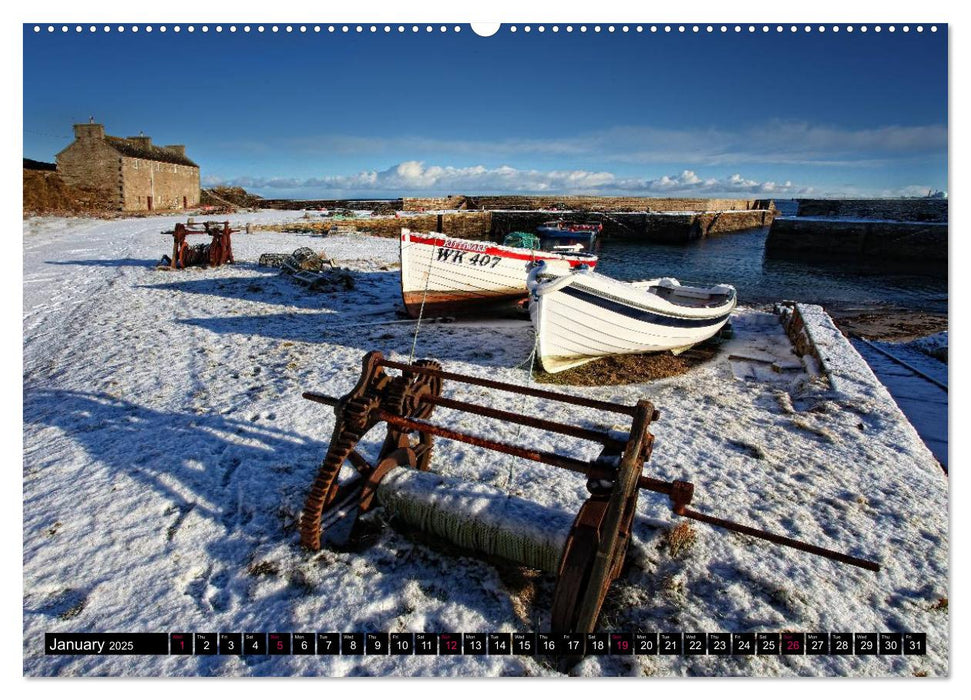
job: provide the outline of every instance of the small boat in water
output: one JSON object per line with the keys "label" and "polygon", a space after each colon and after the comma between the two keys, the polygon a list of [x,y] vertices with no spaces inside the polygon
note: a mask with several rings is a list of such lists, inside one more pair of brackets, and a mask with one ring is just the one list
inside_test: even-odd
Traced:
{"label": "small boat in water", "polygon": [[632,283],[622,282],[584,268],[565,273],[554,271],[541,262],[530,269],[527,281],[530,313],[537,337],[537,356],[546,372],[556,373],[604,356],[669,351],[677,353],[714,336],[726,323],[737,302],[735,288],[729,285],[706,287],[685,286],[671,277]]}
{"label": "small boat in water", "polygon": [[566,246],[572,247],[577,246],[584,250],[592,250],[596,236],[602,231],[602,224],[595,222],[577,223],[559,220],[545,222],[537,228],[537,233],[543,242],[543,247],[550,249]]}
{"label": "small boat in water", "polygon": [[490,306],[512,305],[527,298],[526,278],[529,264],[538,261],[545,262],[547,270],[564,274],[580,266],[594,267],[598,257],[588,252],[544,250],[533,246],[527,238],[510,240],[514,245],[500,245],[486,241],[477,241],[448,237],[440,233],[418,233],[402,228],[400,242],[401,278],[402,297],[408,314],[415,318],[421,313],[433,315],[448,314],[470,314]]}

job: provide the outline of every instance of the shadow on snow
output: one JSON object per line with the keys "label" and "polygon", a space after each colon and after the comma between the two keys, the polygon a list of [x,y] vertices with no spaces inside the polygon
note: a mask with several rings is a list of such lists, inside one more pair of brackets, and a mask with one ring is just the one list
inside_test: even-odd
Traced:
{"label": "shadow on snow", "polygon": [[[411,614],[410,601],[415,595],[433,602],[435,610],[420,612],[434,628],[447,629],[453,591],[463,589],[462,604],[479,611],[492,626],[515,617],[499,574],[492,566],[464,556],[448,556],[414,543],[392,530],[372,531],[378,538],[366,549],[278,560],[281,544],[300,554],[294,527],[312,478],[328,445],[285,430],[219,415],[161,411],[101,393],[45,389],[25,391],[24,427],[55,426],[86,452],[92,468],[107,469],[106,484],[123,474],[151,493],[157,502],[157,556],[188,555],[203,571],[180,586],[204,615],[216,616],[223,629],[243,627],[297,631],[307,622],[301,618],[316,606],[328,611],[334,604],[325,582],[343,574],[358,577],[361,560],[374,577],[367,585],[368,604],[339,630],[390,630],[397,619]],[[68,587],[49,600],[42,599],[25,608],[25,615],[40,615],[54,619],[74,608],[83,611],[89,592]],[[296,671],[309,673],[290,658],[256,656],[241,658],[251,675],[287,675]],[[192,675],[221,675],[227,671],[228,657],[196,657],[196,667],[184,670]],[[207,541],[193,545],[202,530],[180,537],[190,513],[217,525]],[[70,657],[49,658],[35,670],[44,675],[72,674]],[[351,675],[369,675],[376,670],[369,663],[342,670]],[[330,420],[321,415],[320,436],[327,439]],[[380,665],[379,673],[394,673],[394,663]],[[405,584],[415,587],[409,597],[401,598]],[[308,671],[312,675],[328,671],[322,667]],[[262,572],[254,566],[262,563],[269,568]],[[153,565],[133,560],[132,566]]]}

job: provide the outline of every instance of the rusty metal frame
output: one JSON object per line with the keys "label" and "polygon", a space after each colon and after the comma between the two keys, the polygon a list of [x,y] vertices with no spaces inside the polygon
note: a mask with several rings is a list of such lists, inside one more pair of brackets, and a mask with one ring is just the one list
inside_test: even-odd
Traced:
{"label": "rusty metal frame", "polygon": [[[193,265],[219,266],[225,264],[233,263],[234,259],[231,242],[231,234],[239,231],[230,227],[229,222],[205,222],[201,224],[191,224],[176,223],[173,231],[164,231],[161,235],[173,235],[173,249],[170,262],[169,269],[183,269],[188,266]],[[202,235],[207,233],[211,238],[205,261],[190,260],[188,254],[190,247],[186,239],[189,235]]]}

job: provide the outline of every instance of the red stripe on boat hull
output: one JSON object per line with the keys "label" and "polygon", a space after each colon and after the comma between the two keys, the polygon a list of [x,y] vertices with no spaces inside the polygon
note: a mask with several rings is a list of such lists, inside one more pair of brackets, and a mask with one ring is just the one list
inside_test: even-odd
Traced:
{"label": "red stripe on boat hull", "polygon": [[567,260],[572,268],[585,265],[593,269],[598,261],[596,256],[574,259],[568,254],[551,253],[538,250],[523,253],[513,252],[506,248],[500,248],[488,243],[478,244],[470,241],[468,247],[444,245],[447,240],[465,240],[461,239],[435,238],[422,236],[412,233],[407,240],[411,243],[434,246],[452,250],[461,250],[473,253],[479,253],[509,259],[526,261],[553,260]]}

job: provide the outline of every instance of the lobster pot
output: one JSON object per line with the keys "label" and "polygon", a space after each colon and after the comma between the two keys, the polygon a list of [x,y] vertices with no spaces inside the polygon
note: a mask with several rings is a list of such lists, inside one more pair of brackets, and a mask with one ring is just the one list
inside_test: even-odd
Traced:
{"label": "lobster pot", "polygon": [[512,496],[494,487],[408,468],[396,468],[383,479],[377,489],[376,497],[387,513],[392,514],[408,525],[441,538],[457,546],[554,574],[558,572],[561,557],[575,515]]}

